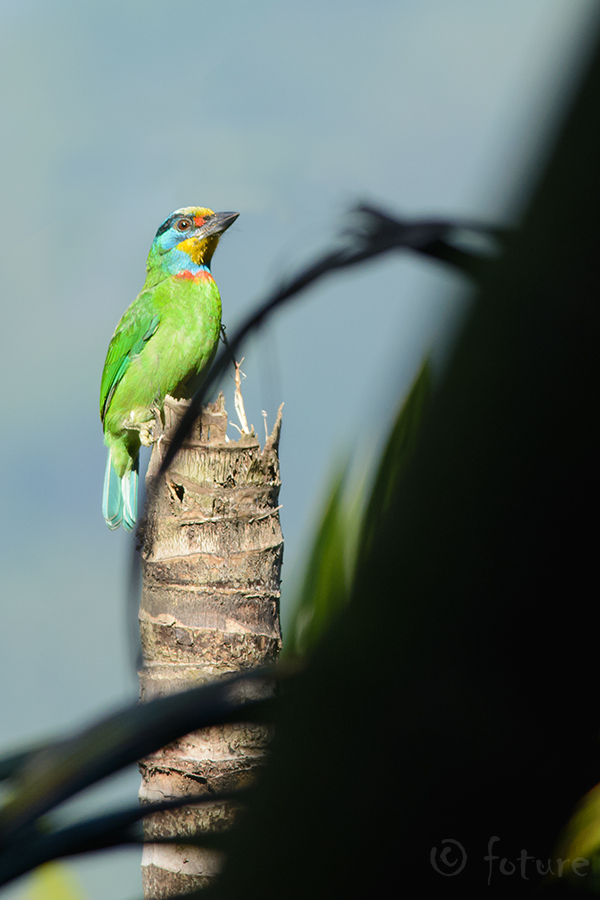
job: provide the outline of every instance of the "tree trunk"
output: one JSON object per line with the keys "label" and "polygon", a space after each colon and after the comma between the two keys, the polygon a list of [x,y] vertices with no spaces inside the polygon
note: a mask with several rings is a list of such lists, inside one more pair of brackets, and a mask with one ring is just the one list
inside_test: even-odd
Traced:
{"label": "tree trunk", "polygon": [[[283,544],[278,511],[280,480],[277,450],[281,423],[281,411],[262,452],[254,433],[243,434],[238,441],[226,441],[227,416],[223,396],[205,409],[168,472],[149,497],[146,519],[141,526],[143,581],[140,618],[144,670],[140,674],[142,701],[189,688],[219,677],[274,661],[280,649],[279,592]],[[223,792],[244,785],[260,765],[268,735],[266,728],[250,725],[226,725],[191,734],[142,761],[141,801]],[[145,897],[163,898],[207,884],[218,871],[219,860],[214,851],[175,845],[146,844],[142,864]],[[235,811],[231,804],[217,803],[173,811],[151,817],[145,829],[148,838],[228,827]],[[164,411],[164,433],[154,446],[147,476],[148,488],[187,404],[167,398]]]}

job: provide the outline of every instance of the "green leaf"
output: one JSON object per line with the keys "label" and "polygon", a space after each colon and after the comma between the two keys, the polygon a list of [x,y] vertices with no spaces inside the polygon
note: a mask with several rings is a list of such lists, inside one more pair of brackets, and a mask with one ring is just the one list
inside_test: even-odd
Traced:
{"label": "green leaf", "polygon": [[381,460],[366,510],[361,516],[362,497],[358,496],[351,503],[346,488],[345,466],[335,479],[308,559],[304,580],[295,605],[295,611],[286,643],[286,653],[302,655],[310,651],[317,641],[347,602],[352,578],[357,561],[373,550],[374,530],[389,506],[390,500],[416,448],[422,415],[431,390],[431,368],[427,359],[423,364],[397,416]]}
{"label": "green leaf", "polygon": [[306,567],[306,573],[297,601],[289,635],[286,640],[286,652],[302,655],[309,651],[325,628],[347,600],[349,533],[352,529],[352,517],[347,511],[344,499],[344,471],[335,479]]}
{"label": "green leaf", "polygon": [[381,460],[369,502],[364,515],[359,547],[359,558],[363,558],[371,552],[375,529],[382,517],[386,513],[396,490],[416,449],[420,428],[425,406],[431,394],[431,367],[429,360],[425,360],[397,416]]}

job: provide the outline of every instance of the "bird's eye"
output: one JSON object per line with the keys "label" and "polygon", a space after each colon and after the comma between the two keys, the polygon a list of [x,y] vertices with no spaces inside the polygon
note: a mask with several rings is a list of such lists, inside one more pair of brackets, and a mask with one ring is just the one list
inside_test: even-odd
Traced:
{"label": "bird's eye", "polygon": [[178,231],[183,232],[188,230],[192,227],[192,223],[190,219],[186,218],[181,218],[176,222],[176,227]]}

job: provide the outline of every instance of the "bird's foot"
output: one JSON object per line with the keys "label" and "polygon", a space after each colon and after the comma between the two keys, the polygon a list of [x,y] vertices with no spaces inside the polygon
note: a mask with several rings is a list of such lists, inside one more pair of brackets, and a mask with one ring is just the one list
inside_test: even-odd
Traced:
{"label": "bird's foot", "polygon": [[139,430],[140,442],[143,446],[150,447],[155,440],[154,433],[154,422],[143,422],[140,426]]}

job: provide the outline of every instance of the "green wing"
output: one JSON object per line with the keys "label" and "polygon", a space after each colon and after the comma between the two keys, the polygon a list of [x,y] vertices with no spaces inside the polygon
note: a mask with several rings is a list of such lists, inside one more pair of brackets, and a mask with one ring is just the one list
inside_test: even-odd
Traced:
{"label": "green wing", "polygon": [[140,353],[146,343],[156,331],[160,318],[155,306],[152,302],[150,292],[142,292],[124,314],[111,340],[108,350],[102,377],[100,397],[100,416],[103,421],[115,391],[133,358]]}

